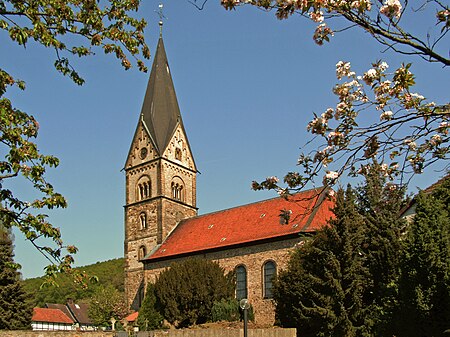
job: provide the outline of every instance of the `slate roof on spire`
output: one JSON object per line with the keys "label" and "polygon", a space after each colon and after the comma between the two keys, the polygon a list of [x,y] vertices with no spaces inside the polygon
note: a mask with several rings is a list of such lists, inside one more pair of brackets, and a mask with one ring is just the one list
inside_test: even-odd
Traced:
{"label": "slate roof on spire", "polygon": [[160,37],[158,43],[143,104],[141,112],[141,119],[160,155],[162,155],[174,133],[177,126],[182,123],[181,116],[171,75],[162,37]]}

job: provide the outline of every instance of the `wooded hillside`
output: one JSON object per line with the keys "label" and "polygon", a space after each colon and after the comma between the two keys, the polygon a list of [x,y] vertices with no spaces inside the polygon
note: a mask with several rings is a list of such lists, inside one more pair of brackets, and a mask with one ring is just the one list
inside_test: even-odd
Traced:
{"label": "wooded hillside", "polygon": [[45,279],[42,277],[27,279],[23,281],[26,292],[30,294],[30,297],[34,297],[35,301],[34,305],[42,307],[47,303],[66,303],[68,298],[78,301],[86,300],[92,297],[99,288],[111,285],[120,292],[124,292],[124,271],[123,267],[124,263],[124,258],[120,258],[96,263],[91,265],[75,268],[87,273],[88,275],[98,277],[98,282],[89,284],[87,289],[83,289],[75,283],[69,276],[61,274],[57,279],[58,286],[43,286]]}

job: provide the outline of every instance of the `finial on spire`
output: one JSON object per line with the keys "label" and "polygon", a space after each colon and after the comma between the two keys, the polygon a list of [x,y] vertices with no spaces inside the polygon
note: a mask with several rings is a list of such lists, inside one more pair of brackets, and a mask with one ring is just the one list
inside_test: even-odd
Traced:
{"label": "finial on spire", "polygon": [[166,18],[163,13],[163,5],[161,2],[158,7],[159,7],[158,11],[155,10],[155,11],[158,15],[160,18],[159,24],[160,28],[160,36],[162,36],[162,31],[163,23],[162,19],[165,18]]}

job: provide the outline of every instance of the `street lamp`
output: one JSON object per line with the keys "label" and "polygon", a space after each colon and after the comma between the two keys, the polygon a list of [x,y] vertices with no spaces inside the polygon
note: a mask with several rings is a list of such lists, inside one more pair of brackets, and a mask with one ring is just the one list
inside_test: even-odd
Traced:
{"label": "street lamp", "polygon": [[242,299],[241,299],[239,304],[244,313],[244,337],[248,337],[248,327],[247,325],[248,321],[248,317],[247,312],[250,307],[250,305],[248,299],[244,299],[246,298]]}

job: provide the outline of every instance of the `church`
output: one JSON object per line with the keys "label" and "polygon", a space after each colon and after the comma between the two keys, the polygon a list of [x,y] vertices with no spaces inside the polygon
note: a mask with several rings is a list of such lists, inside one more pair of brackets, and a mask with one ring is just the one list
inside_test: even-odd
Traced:
{"label": "church", "polygon": [[[160,35],[138,123],[131,144],[124,169],[126,177],[125,232],[124,252],[125,258],[125,289],[127,304],[132,310],[138,310],[143,300],[147,284],[154,281],[161,271],[169,267],[171,263],[189,257],[200,257],[218,262],[226,271],[236,271],[236,295],[238,299],[247,298],[253,307],[256,323],[273,324],[275,320],[274,305],[272,298],[272,279],[279,271],[286,267],[291,250],[302,244],[303,239],[324,225],[332,216],[332,201],[325,197],[322,189],[313,189],[299,193],[287,199],[279,197],[199,216],[196,201],[196,181],[197,169],[182,119],[162,37]],[[280,213],[289,215],[280,217]]]}

